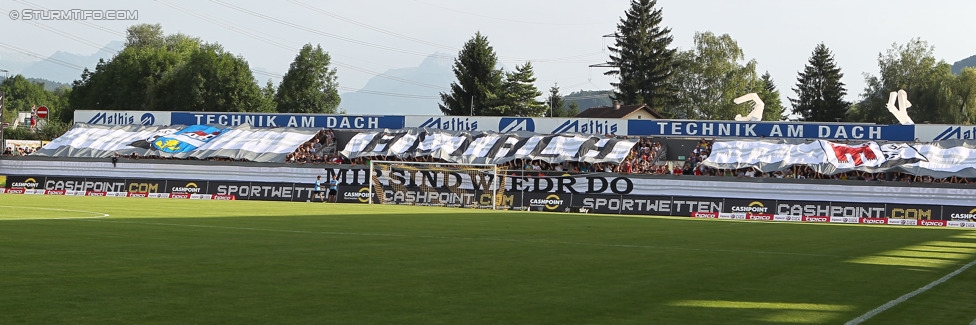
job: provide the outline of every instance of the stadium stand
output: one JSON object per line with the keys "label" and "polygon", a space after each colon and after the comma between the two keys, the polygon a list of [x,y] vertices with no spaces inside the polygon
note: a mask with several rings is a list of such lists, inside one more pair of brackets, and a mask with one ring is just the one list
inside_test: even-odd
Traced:
{"label": "stadium stand", "polygon": [[[428,162],[450,162],[442,158],[426,155],[394,155],[350,156],[343,153],[360,131],[289,128],[254,128],[246,125],[221,129],[198,126],[145,127],[136,125],[124,126],[109,126],[78,124],[62,137],[41,148],[21,147],[6,147],[3,156],[37,156],[79,158],[101,158],[117,156],[124,160],[153,159],[176,159],[222,161],[245,161],[296,164],[338,164],[365,166],[369,159]],[[879,169],[861,168],[846,170],[834,170],[800,164],[791,164],[772,169],[749,165],[724,168],[720,165],[706,163],[716,143],[716,139],[662,138],[615,136],[607,133],[602,139],[612,139],[634,143],[623,159],[597,162],[519,158],[501,162],[505,169],[515,171],[564,174],[601,172],[625,174],[773,178],[786,179],[818,179],[843,181],[970,184],[976,181],[969,173],[925,172],[925,168]],[[946,151],[972,147],[967,144],[950,143],[942,146]],[[938,144],[911,144],[910,147],[933,151]],[[744,143],[761,143],[770,139],[740,140]],[[961,170],[971,170],[973,166],[954,166]],[[182,146],[193,143],[192,148]]]}

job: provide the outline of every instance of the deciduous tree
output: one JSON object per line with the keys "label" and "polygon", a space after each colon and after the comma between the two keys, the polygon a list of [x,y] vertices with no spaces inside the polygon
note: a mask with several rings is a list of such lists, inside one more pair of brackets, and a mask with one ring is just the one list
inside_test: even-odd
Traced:
{"label": "deciduous tree", "polygon": [[247,62],[243,58],[224,51],[222,47],[216,44],[206,44],[191,54],[185,63],[174,69],[162,79],[156,89],[157,106],[161,108],[174,108],[178,110],[201,111],[236,112],[261,111],[262,95]]}
{"label": "deciduous tree", "polygon": [[677,54],[678,68],[674,76],[674,83],[680,90],[675,104],[664,107],[661,112],[674,118],[693,119],[709,119],[732,120],[736,114],[747,115],[752,107],[746,104],[738,105],[733,102],[735,98],[751,92],[758,92],[763,87],[756,74],[756,60],[745,61],[744,52],[728,34],[716,35],[710,32],[700,32],[695,34],[695,48]]}
{"label": "deciduous tree", "polygon": [[905,90],[912,105],[907,111],[909,116],[917,123],[929,122],[934,123],[957,124],[964,121],[963,112],[959,109],[960,99],[954,92],[957,84],[955,76],[951,74],[951,65],[934,57],[934,47],[917,38],[903,45],[893,44],[891,48],[878,56],[879,76],[866,75],[865,79],[867,86],[857,106],[848,116],[853,121],[894,124],[899,122],[887,111],[886,105],[890,93],[901,89]]}
{"label": "deciduous tree", "polygon": [[279,85],[275,98],[276,108],[281,113],[319,113],[336,114],[340,101],[336,72],[334,68],[330,69],[330,56],[318,45],[314,47],[310,44],[306,44],[300,51]]}
{"label": "deciduous tree", "polygon": [[954,89],[954,93],[957,98],[957,109],[962,116],[962,122],[968,124],[976,124],[976,68],[968,67],[962,69],[957,77]]}
{"label": "deciduous tree", "polygon": [[32,107],[41,106],[47,106],[53,110],[57,110],[56,104],[57,98],[55,94],[44,89],[44,84],[33,82],[28,80],[23,76],[18,74],[4,80],[0,85],[0,90],[5,93],[3,110],[5,111],[3,115],[6,121],[11,121],[16,118],[17,112],[30,112]]}

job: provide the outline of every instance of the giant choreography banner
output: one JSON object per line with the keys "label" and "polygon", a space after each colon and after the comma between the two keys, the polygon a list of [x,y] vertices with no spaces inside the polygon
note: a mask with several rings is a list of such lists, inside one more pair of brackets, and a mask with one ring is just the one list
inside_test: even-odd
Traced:
{"label": "giant choreography banner", "polygon": [[351,159],[362,157],[385,157],[390,156],[402,158],[423,157],[430,157],[458,163],[490,163],[499,164],[518,159],[540,160],[552,163],[570,162],[609,163],[617,164],[625,159],[636,142],[632,140],[577,134],[544,135],[521,132],[503,134],[484,132],[460,132],[431,129],[410,128],[401,130],[368,131],[357,134],[349,141],[341,153]]}
{"label": "giant choreography banner", "polygon": [[228,158],[262,162],[284,162],[287,155],[296,151],[299,146],[313,138],[320,129],[298,128],[258,128],[246,125],[225,128],[207,125],[198,125],[146,126],[135,124],[116,126],[77,123],[62,136],[53,140],[33,154],[39,156],[59,157],[106,158],[115,155],[130,155],[204,159],[214,157]]}
{"label": "giant choreography banner", "polygon": [[941,178],[954,176],[963,177],[976,177],[976,141],[954,140],[932,143],[881,143],[870,141],[859,144],[836,143],[824,140],[800,143],[745,140],[746,141],[714,141],[710,156],[703,162],[705,166],[723,169],[754,168],[764,172],[770,172],[796,165],[807,166],[822,174],[834,174],[855,170],[873,172],[903,172],[917,175]]}

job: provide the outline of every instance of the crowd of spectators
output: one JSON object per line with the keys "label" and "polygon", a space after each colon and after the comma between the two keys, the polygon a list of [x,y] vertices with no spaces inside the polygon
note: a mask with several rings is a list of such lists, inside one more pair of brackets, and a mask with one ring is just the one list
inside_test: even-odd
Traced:
{"label": "crowd of spectators", "polygon": [[[937,178],[894,172],[873,173],[860,171],[853,171],[831,175],[822,174],[807,166],[793,166],[787,169],[768,173],[759,171],[754,168],[730,169],[719,169],[707,167],[701,163],[710,155],[713,140],[700,139],[683,161],[671,161],[666,159],[662,143],[650,138],[637,138],[637,143],[626,157],[620,164],[572,162],[552,163],[540,160],[517,159],[503,164],[500,168],[510,171],[537,172],[541,175],[588,173],[602,172],[628,174],[704,176],[755,178],[815,179],[854,180],[872,182],[939,183],[956,183],[967,184],[976,180],[955,176],[943,178]],[[336,149],[334,132],[330,129],[321,131],[286,157],[286,163],[301,164],[339,164],[366,165],[370,159],[393,161],[434,162],[444,163],[447,161],[428,156],[403,158],[390,156],[348,159],[339,155]],[[3,154],[4,156],[28,155],[39,149],[25,146],[7,147]],[[130,155],[114,157],[113,161],[119,158],[140,159],[170,159],[166,157],[150,156],[142,157],[134,153]],[[229,158],[207,158],[216,161],[236,161]]]}
{"label": "crowd of spectators", "polygon": [[16,146],[12,147],[8,145],[2,153],[5,156],[25,156],[30,154],[40,149],[36,147],[22,146]]}
{"label": "crowd of spectators", "polygon": [[748,178],[813,179],[846,180],[855,181],[878,182],[928,183],[947,183],[968,184],[975,181],[962,177],[954,176],[942,178],[935,178],[931,176],[922,176],[896,172],[884,172],[874,173],[862,171],[852,171],[831,175],[821,174],[809,167],[805,166],[793,166],[784,170],[777,171],[766,173],[757,171],[752,168],[747,168],[731,170],[724,170],[702,167],[705,172],[700,175]]}
{"label": "crowd of spectators", "polygon": [[968,184],[976,181],[967,178],[954,176],[942,178],[936,178],[929,176],[922,176],[896,172],[882,172],[874,173],[862,171],[852,171],[830,175],[822,174],[807,166],[794,165],[787,169],[771,172],[761,172],[754,168],[728,169],[720,169],[707,167],[701,164],[709,155],[711,151],[711,145],[714,141],[701,139],[684,161],[679,163],[669,162],[665,164],[672,164],[672,168],[667,168],[663,165],[651,169],[647,174],[662,174],[700,176],[736,177],[743,178],[814,179],[847,180],[873,182],[933,183],[947,183]]}
{"label": "crowd of spectators", "polygon": [[286,163],[305,164],[342,164],[344,161],[342,157],[336,153],[335,146],[335,136],[332,129],[319,131],[313,138],[299,146],[297,150],[286,157]]}
{"label": "crowd of spectators", "polygon": [[655,165],[660,159],[662,152],[663,154],[661,142],[653,141],[648,138],[639,138],[637,143],[632,149],[626,158],[618,165],[611,169],[614,172],[628,174],[641,174],[652,173],[658,170],[662,166]]}
{"label": "crowd of spectators", "polygon": [[[874,173],[858,171],[854,171],[832,175],[821,174],[806,166],[793,166],[784,170],[766,173],[752,168],[730,169],[719,169],[707,167],[701,163],[710,156],[713,140],[700,139],[683,161],[670,161],[666,159],[662,143],[650,138],[639,138],[637,143],[621,164],[599,163],[595,164],[576,162],[551,163],[540,160],[517,159],[501,165],[503,170],[542,175],[604,172],[609,173],[659,175],[707,176],[720,177],[810,179],[855,180],[881,182],[928,183],[968,183],[976,181],[961,177],[934,178],[929,176],[919,176],[895,172]],[[390,161],[431,162],[447,163],[446,161],[428,156],[403,158],[391,156],[384,157],[356,158],[349,161],[337,156],[337,162],[355,165],[366,165],[370,159]]]}

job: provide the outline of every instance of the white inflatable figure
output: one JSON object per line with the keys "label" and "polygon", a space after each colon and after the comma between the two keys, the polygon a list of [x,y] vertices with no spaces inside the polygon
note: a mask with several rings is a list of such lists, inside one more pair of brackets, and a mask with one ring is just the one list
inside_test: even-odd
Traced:
{"label": "white inflatable figure", "polygon": [[[895,116],[898,121],[903,125],[913,125],[914,123],[907,113],[907,109],[913,105],[907,100],[907,92],[900,90],[897,92],[891,92],[889,96],[889,100],[886,106],[890,113]],[[895,102],[897,98],[898,107],[895,107]]]}
{"label": "white inflatable figure", "polygon": [[749,101],[753,101],[753,109],[748,115],[744,116],[737,114],[734,119],[737,121],[761,121],[764,109],[764,103],[759,96],[755,93],[750,93],[734,99],[734,104],[741,104]]}

